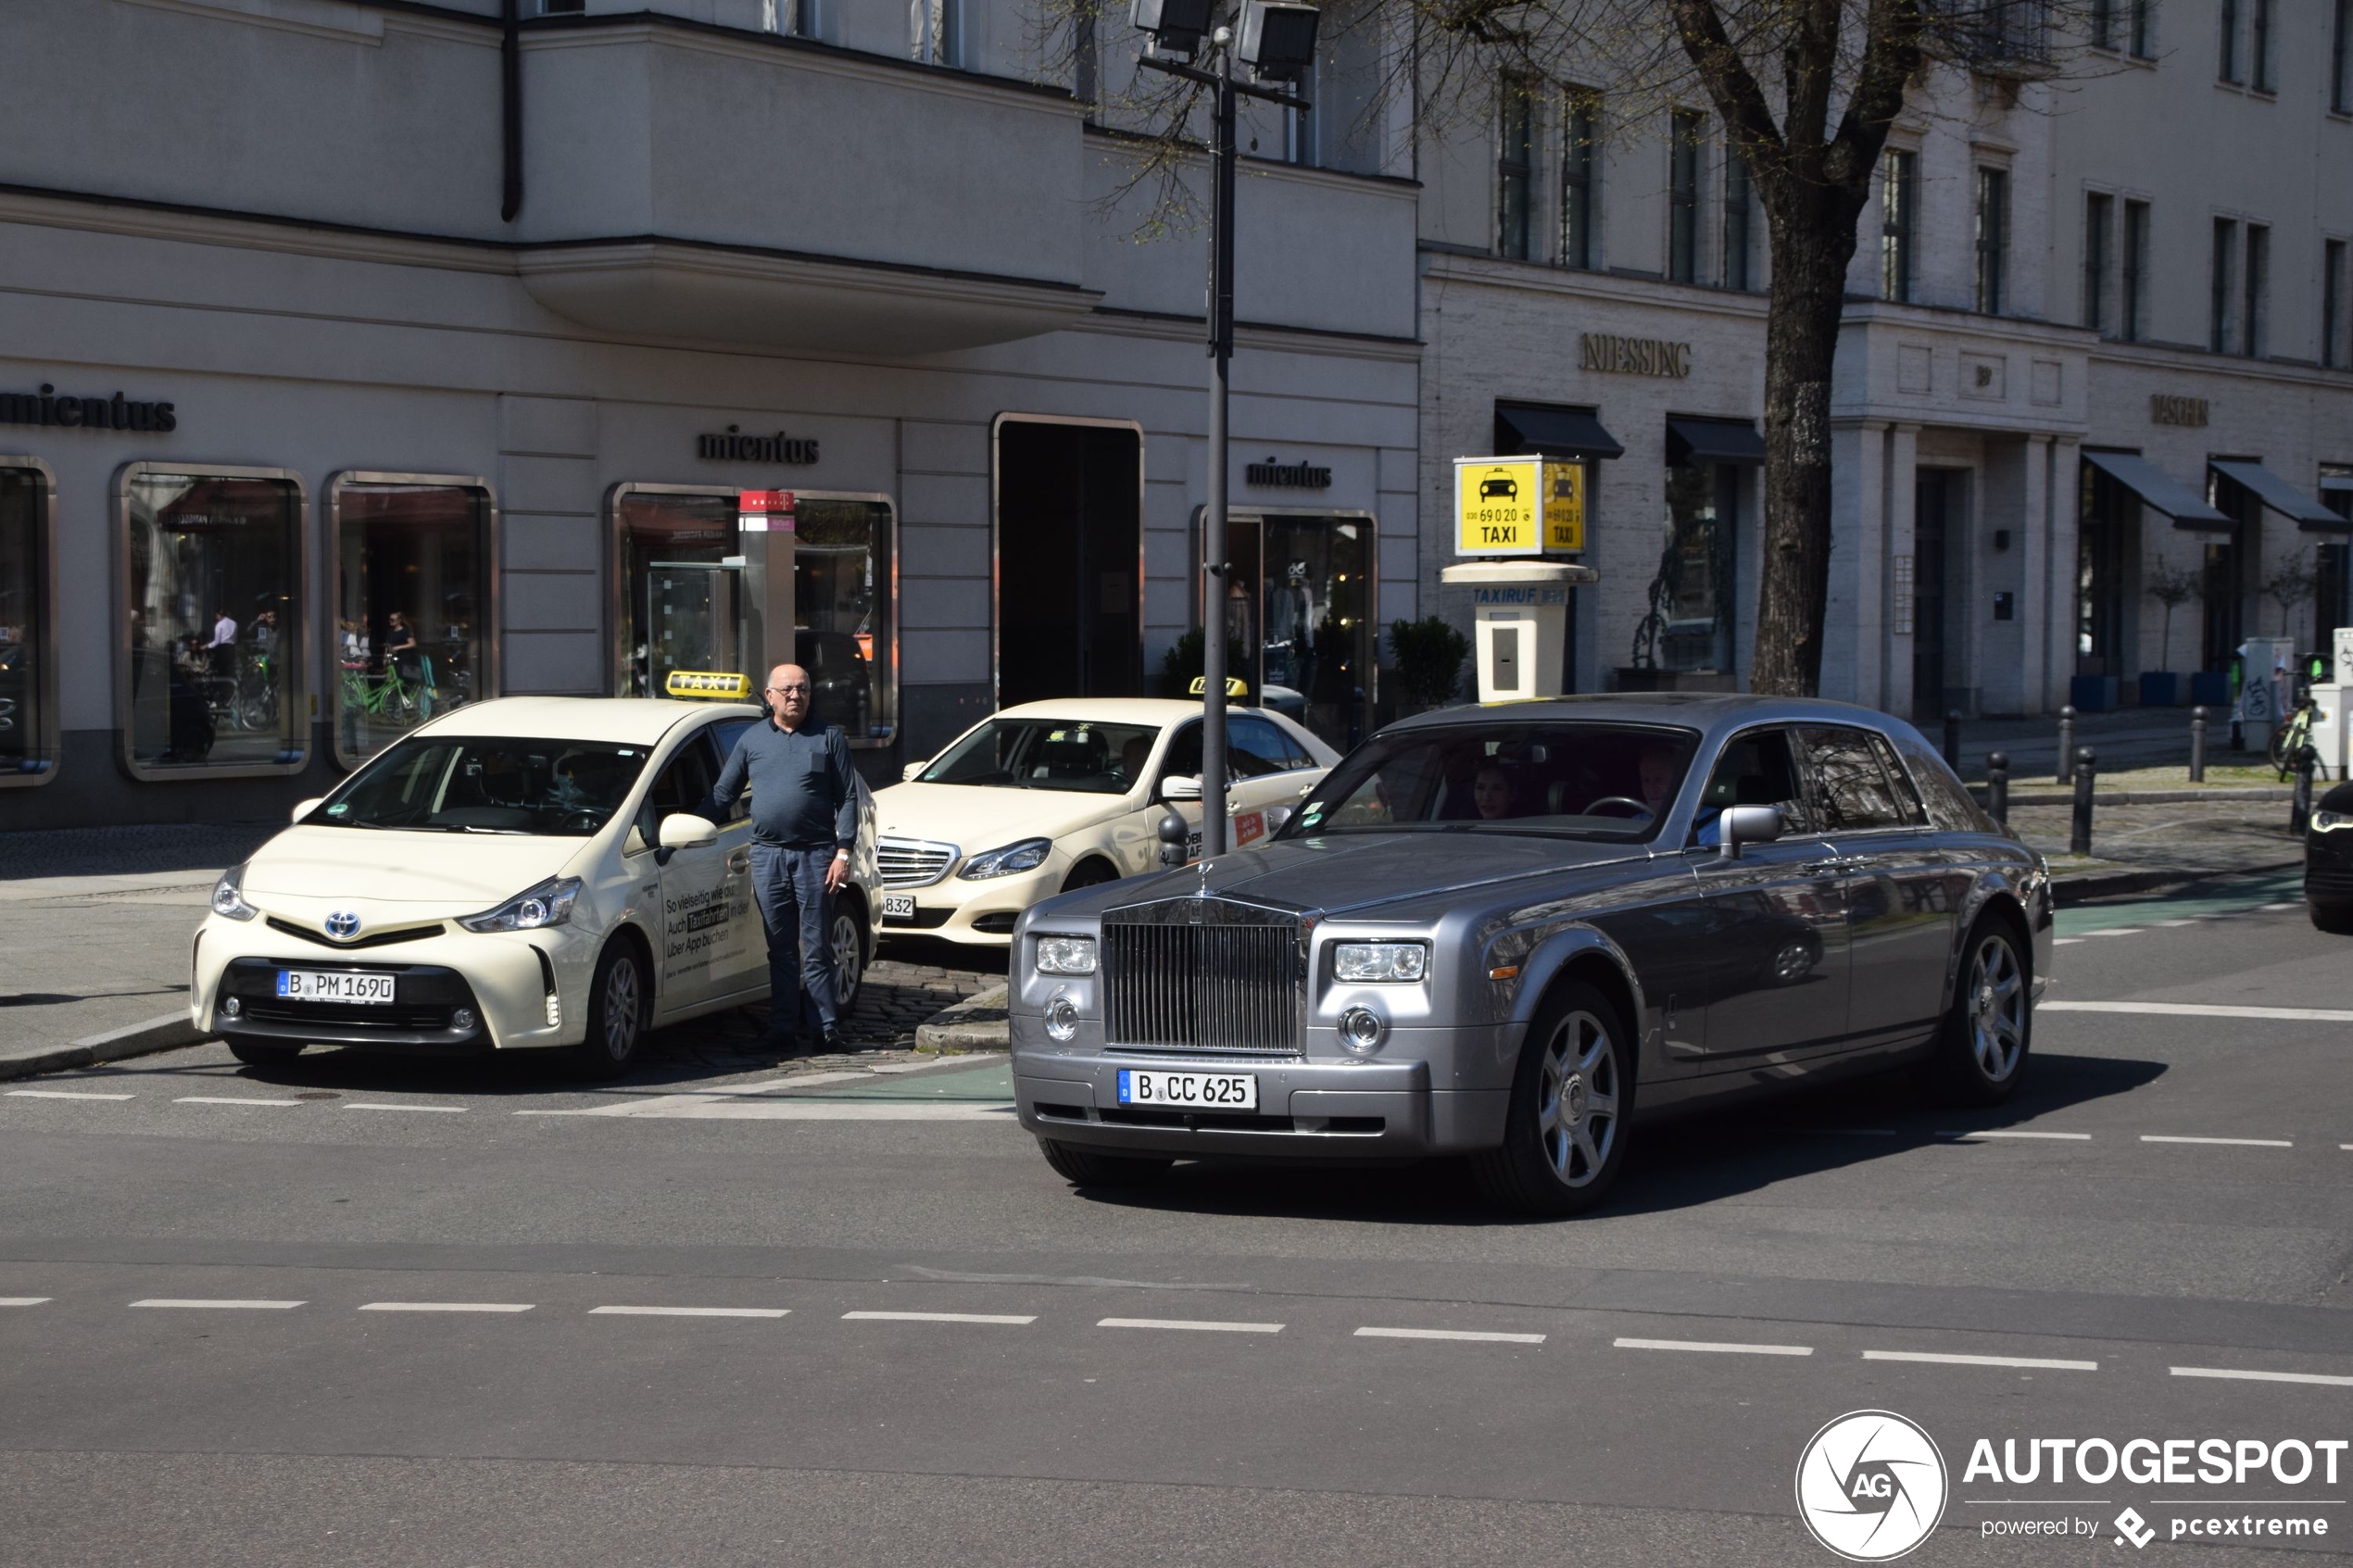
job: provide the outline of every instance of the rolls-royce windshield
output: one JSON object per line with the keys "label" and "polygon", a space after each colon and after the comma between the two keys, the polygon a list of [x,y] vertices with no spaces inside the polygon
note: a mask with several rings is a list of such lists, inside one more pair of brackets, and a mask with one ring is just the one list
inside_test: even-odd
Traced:
{"label": "rolls-royce windshield", "polygon": [[1425,830],[1541,834],[1605,842],[1642,842],[1655,834],[1689,769],[1699,736],[1692,731],[1661,726],[1551,721],[1393,731],[1348,757],[1284,830],[1286,839],[1363,831]]}

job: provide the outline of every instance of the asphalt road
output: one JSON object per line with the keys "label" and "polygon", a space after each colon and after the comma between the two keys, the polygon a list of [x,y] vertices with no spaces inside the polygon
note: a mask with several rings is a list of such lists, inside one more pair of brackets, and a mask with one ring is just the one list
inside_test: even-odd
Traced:
{"label": "asphalt road", "polygon": [[[1164,1188],[1117,1198],[1073,1194],[1006,1113],[1001,1060],[799,1076],[665,1064],[645,1080],[590,1091],[515,1065],[401,1064],[317,1055],[265,1078],[207,1047],[0,1092],[0,1564],[1332,1563],[1831,1563],[1796,1519],[1792,1479],[1807,1437],[1843,1411],[1897,1411],[1935,1436],[1954,1499],[1916,1562],[2235,1561],[2276,1541],[2308,1562],[2353,1541],[2353,1451],[2299,1483],[2142,1485],[1963,1474],[1979,1439],[2353,1439],[2353,947],[2246,895],[2069,912],[2028,1091],[1998,1115],[1940,1111],[1894,1081],[1643,1132],[1612,1205],[1569,1223],[1498,1223],[1453,1170],[1180,1170]],[[2174,1521],[2228,1515],[2244,1528],[2218,1543],[2170,1545]],[[2145,1550],[2119,1544],[2111,1521],[2129,1505],[2159,1532]],[[2274,1518],[2326,1521],[2324,1537],[2246,1537]],[[2088,1528],[2063,1540],[1985,1533],[2053,1518]]]}

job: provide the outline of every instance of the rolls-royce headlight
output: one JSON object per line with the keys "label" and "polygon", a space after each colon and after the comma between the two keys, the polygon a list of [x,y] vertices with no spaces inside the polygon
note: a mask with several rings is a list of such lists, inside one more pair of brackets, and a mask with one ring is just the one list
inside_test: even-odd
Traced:
{"label": "rolls-royce headlight", "polygon": [[1046,861],[1052,848],[1051,840],[1039,838],[1027,840],[974,856],[957,874],[961,880],[980,880],[1035,870]]}
{"label": "rolls-royce headlight", "polygon": [[2353,813],[2349,813],[2315,809],[2310,813],[2309,823],[2311,830],[2317,834],[2353,826]]}
{"label": "rolls-royce headlight", "polygon": [[1334,945],[1335,977],[1343,983],[1418,983],[1426,977],[1428,949],[1423,943],[1353,942]]}
{"label": "rolls-royce headlight", "polygon": [[1363,1007],[1353,1007],[1344,1011],[1338,1022],[1339,1042],[1343,1049],[1354,1056],[1369,1056],[1379,1048],[1388,1032],[1387,1021],[1375,1011]]}
{"label": "rolls-royce headlight", "polygon": [[1037,938],[1036,967],[1040,973],[1074,975],[1094,974],[1097,968],[1097,944],[1092,937],[1047,935]]}
{"label": "rolls-royce headlight", "polygon": [[1045,1029],[1050,1037],[1059,1043],[1066,1043],[1075,1038],[1078,1031],[1078,1015],[1076,1006],[1067,996],[1057,994],[1047,1005],[1044,1014]]}

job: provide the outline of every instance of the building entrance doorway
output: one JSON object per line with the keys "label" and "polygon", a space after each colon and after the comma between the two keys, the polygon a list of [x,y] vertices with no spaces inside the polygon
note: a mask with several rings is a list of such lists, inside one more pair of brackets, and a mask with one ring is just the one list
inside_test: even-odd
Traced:
{"label": "building entrance doorway", "polygon": [[1243,667],[1230,671],[1248,683],[1253,700],[1286,712],[1343,751],[1367,732],[1366,714],[1374,695],[1375,521],[1367,515],[1311,516],[1274,513],[1228,515],[1227,626],[1230,642],[1243,648]]}
{"label": "building entrance doorway", "polygon": [[1913,664],[1912,717],[1922,724],[1956,707],[1966,707],[1951,678],[1958,661],[1947,659],[1952,625],[1951,600],[1959,577],[1952,558],[1962,534],[1959,513],[1964,476],[1950,470],[1922,469],[1917,472],[1914,546]]}
{"label": "building entrance doorway", "polygon": [[997,423],[995,466],[998,571],[998,700],[1001,706],[1057,697],[1141,694],[1141,434],[1131,424],[1049,422],[1007,417]]}

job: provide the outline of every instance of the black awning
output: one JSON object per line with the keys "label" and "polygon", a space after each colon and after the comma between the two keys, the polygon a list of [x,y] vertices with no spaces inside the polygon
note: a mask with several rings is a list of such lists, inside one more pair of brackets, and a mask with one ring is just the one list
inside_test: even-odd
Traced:
{"label": "black awning", "polygon": [[1666,460],[1669,467],[1718,463],[1761,466],[1766,460],[1765,445],[1753,421],[1670,416],[1667,420]]}
{"label": "black awning", "polygon": [[2296,490],[2290,483],[2255,460],[2211,458],[2208,466],[2257,495],[2264,506],[2296,522],[2302,529],[2311,532],[2344,532],[2353,528],[2352,521]]}
{"label": "black awning", "polygon": [[2177,528],[2199,532],[2229,532],[2236,528],[2236,521],[2204,502],[2192,491],[2135,453],[2087,449],[2082,452],[2082,460],[2110,476],[2138,496],[2146,505],[2173,519]]}
{"label": "black awning", "polygon": [[1574,459],[1618,458],[1625,446],[1610,434],[1591,410],[1499,401],[1495,407],[1495,450],[1498,455],[1536,455]]}

